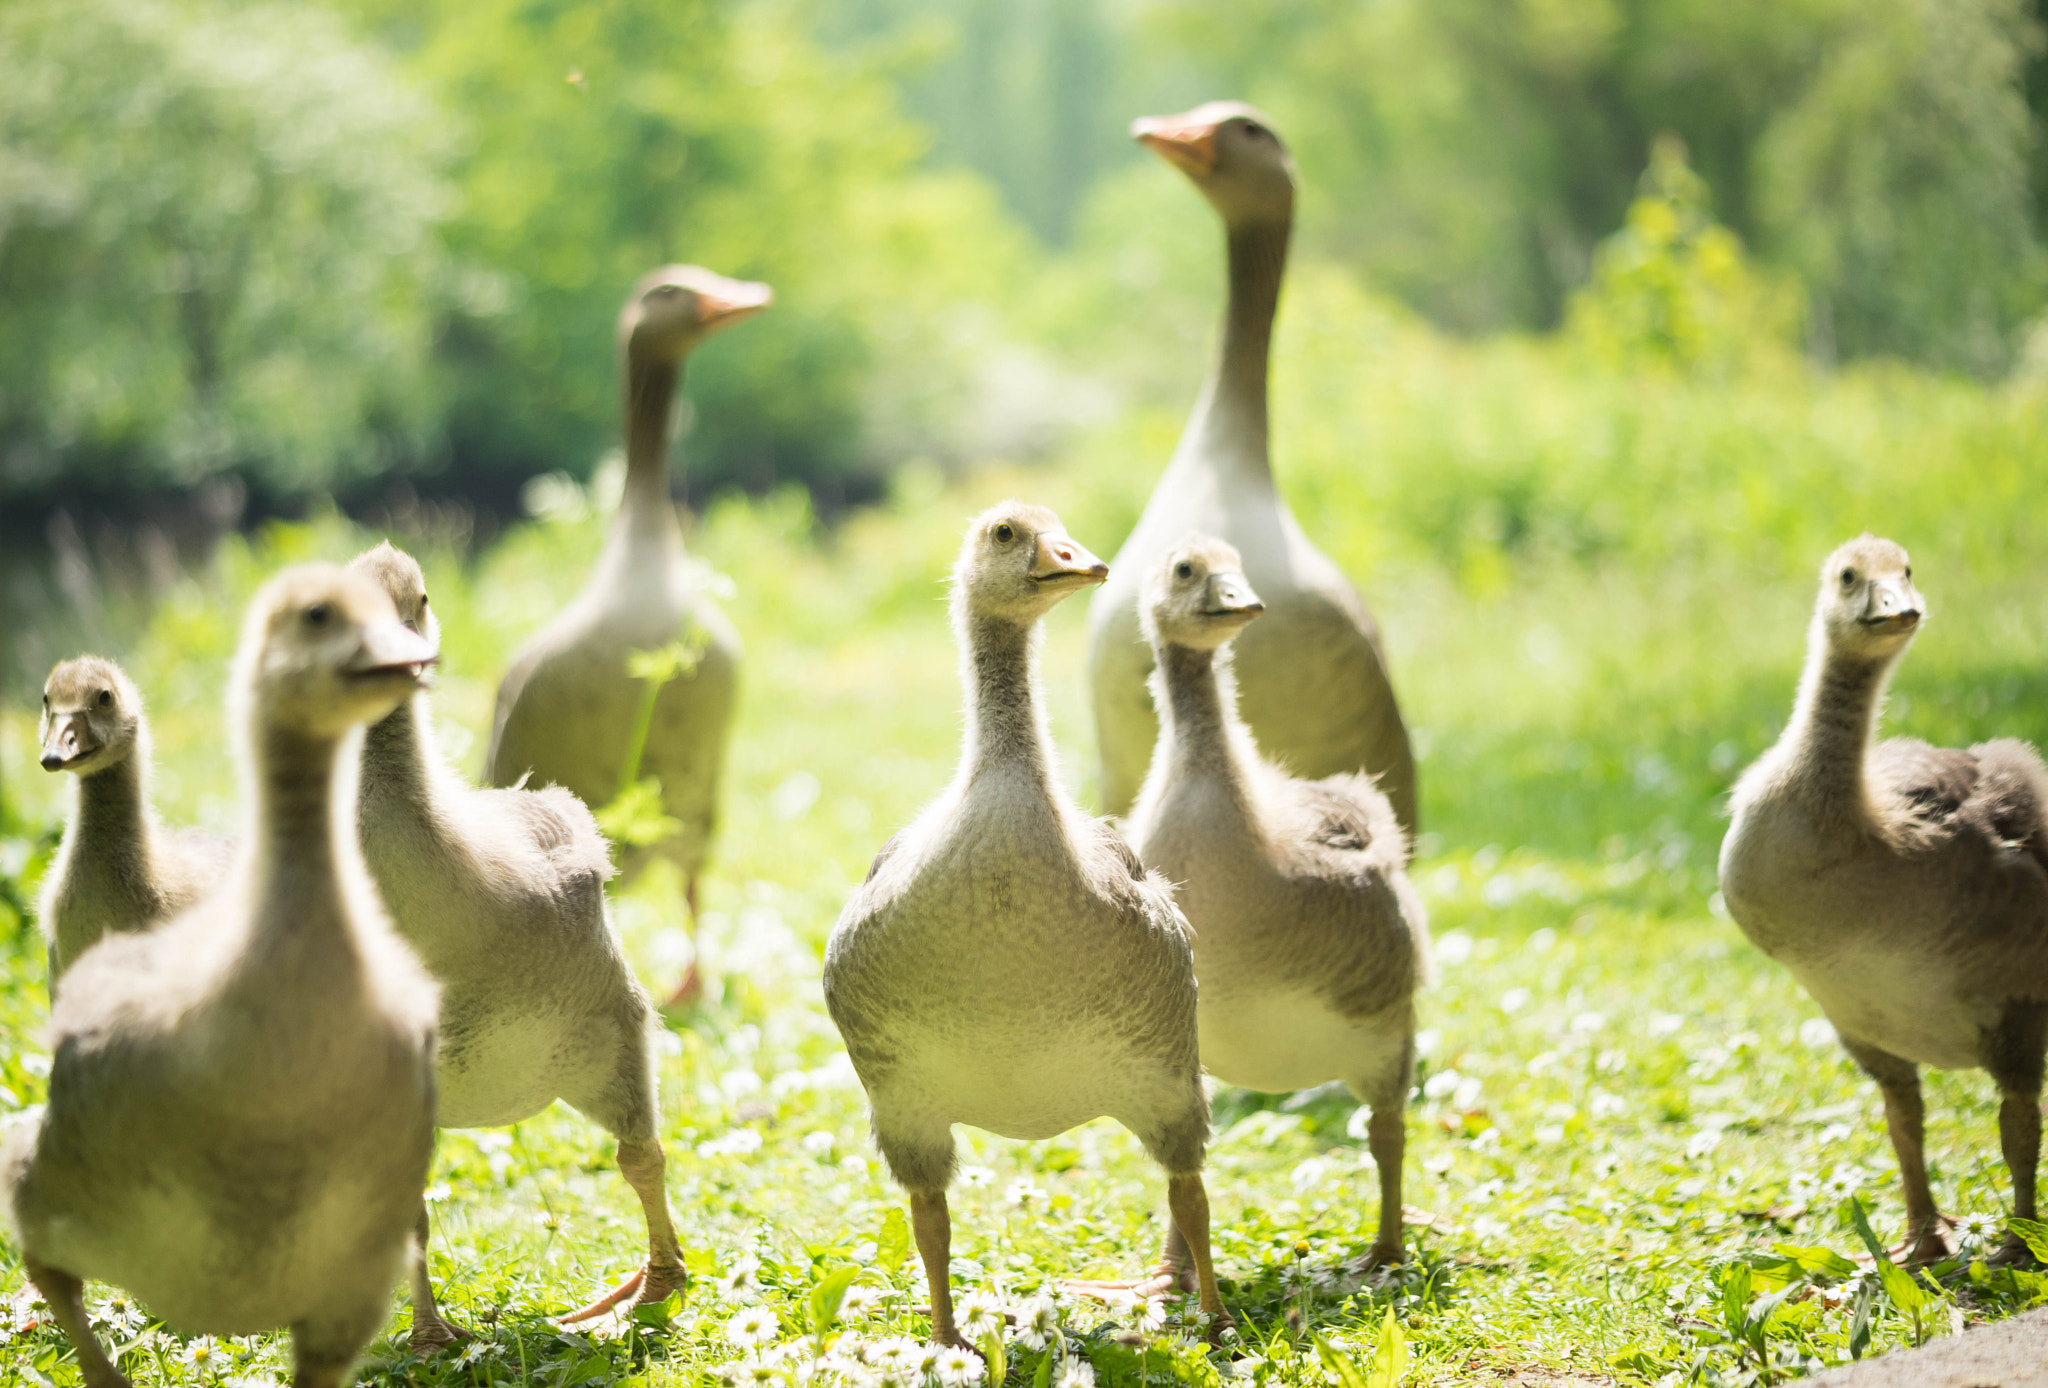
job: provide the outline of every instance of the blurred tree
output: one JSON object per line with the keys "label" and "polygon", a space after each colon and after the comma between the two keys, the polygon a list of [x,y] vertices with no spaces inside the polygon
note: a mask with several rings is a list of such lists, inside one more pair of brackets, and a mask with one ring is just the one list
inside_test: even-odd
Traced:
{"label": "blurred tree", "polygon": [[1622,220],[1656,131],[1680,134],[1717,201],[1716,214],[1767,260],[1798,269],[1807,282],[1821,352],[1894,353],[1982,373],[2003,368],[2020,320],[2041,307],[2039,235],[2028,171],[2040,142],[2025,105],[2026,64],[2040,31],[2023,0],[1387,0],[1364,7],[1337,0],[1294,0],[1250,9],[1213,0],[1169,0],[1146,21],[1180,52],[1212,63],[1222,85],[1273,107],[1306,172],[1305,234],[1311,246],[1354,262],[1438,320],[1466,330],[1559,322],[1571,289],[1590,275],[1595,246]]}
{"label": "blurred tree", "polygon": [[696,496],[725,485],[808,484],[826,507],[877,493],[880,474],[901,452],[946,450],[945,428],[970,394],[991,315],[971,312],[1010,293],[1028,245],[978,178],[916,171],[924,142],[881,74],[829,60],[807,35],[812,12],[800,5],[689,0],[597,0],[576,4],[499,0],[351,0],[366,21],[407,55],[412,72],[462,119],[458,202],[446,231],[463,261],[492,272],[507,291],[497,310],[456,315],[442,344],[456,386],[448,417],[449,467],[472,489],[555,469],[581,476],[616,439],[618,381],[611,334],[619,303],[636,276],[661,262],[687,261],[773,284],[776,307],[694,359],[689,373],[688,488]]}
{"label": "blurred tree", "polygon": [[0,497],[124,496],[234,471],[271,494],[319,488],[417,458],[431,436],[434,399],[426,367],[443,263],[433,233],[444,206],[431,107],[396,81],[385,58],[353,40],[331,16],[293,4],[222,5],[203,0],[12,0],[0,9],[0,358]]}

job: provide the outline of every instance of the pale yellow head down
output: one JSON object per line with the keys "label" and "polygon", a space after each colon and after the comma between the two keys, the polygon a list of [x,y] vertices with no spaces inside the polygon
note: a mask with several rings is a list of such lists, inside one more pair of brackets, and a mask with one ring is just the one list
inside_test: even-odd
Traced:
{"label": "pale yellow head down", "polygon": [[87,776],[113,765],[133,754],[141,737],[143,708],[140,692],[116,663],[101,657],[86,655],[58,664],[45,681],[40,719],[40,763],[47,772],[68,771]]}

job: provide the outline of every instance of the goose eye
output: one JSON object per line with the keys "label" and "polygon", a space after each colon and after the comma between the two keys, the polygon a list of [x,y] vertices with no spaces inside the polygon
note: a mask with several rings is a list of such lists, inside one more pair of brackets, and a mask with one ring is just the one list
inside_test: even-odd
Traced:
{"label": "goose eye", "polygon": [[420,604],[423,610],[429,605],[429,599],[427,595],[423,593],[420,598]]}
{"label": "goose eye", "polygon": [[1013,541],[1016,533],[1013,527],[1007,523],[1002,523],[995,527],[993,534],[998,543],[1007,544]]}
{"label": "goose eye", "polygon": [[1842,583],[1846,586],[1853,584],[1856,579],[1856,574],[1854,568],[1846,568],[1841,571],[1840,578]]}
{"label": "goose eye", "polygon": [[1253,136],[1264,136],[1269,133],[1263,126],[1254,121],[1246,120],[1243,127],[1246,133]]}
{"label": "goose eye", "polygon": [[100,706],[105,707],[111,706],[113,702],[111,691],[102,689],[98,695],[98,702]]}
{"label": "goose eye", "polygon": [[325,625],[331,618],[331,608],[329,604],[319,603],[311,606],[305,610],[304,616],[307,623],[316,626]]}
{"label": "goose eye", "polygon": [[1912,575],[1912,570],[1910,565],[1905,567],[1903,576],[1907,581],[1911,581]]}
{"label": "goose eye", "polygon": [[1193,569],[1191,563],[1187,561],[1181,561],[1175,567],[1175,576],[1184,580],[1193,577]]}

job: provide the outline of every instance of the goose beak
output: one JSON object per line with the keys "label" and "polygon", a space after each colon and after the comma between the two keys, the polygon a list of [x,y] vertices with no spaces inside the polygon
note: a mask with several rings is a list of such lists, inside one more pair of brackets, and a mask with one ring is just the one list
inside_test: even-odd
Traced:
{"label": "goose beak", "polygon": [[745,320],[773,302],[773,289],[765,283],[723,280],[715,290],[700,290],[697,295],[706,329],[724,328]]}
{"label": "goose beak", "polygon": [[1109,573],[1109,566],[1062,532],[1045,532],[1039,536],[1033,565],[1028,576],[1042,587],[1076,588],[1103,582]]}
{"label": "goose beak", "polygon": [[1925,615],[1925,604],[1909,581],[1878,578],[1871,581],[1864,609],[1858,620],[1865,627],[1904,631],[1914,630]]}
{"label": "goose beak", "polygon": [[1140,117],[1131,124],[1132,137],[1193,178],[1204,178],[1213,172],[1217,161],[1217,122],[1192,120],[1184,116]]}
{"label": "goose beak", "polygon": [[68,769],[100,749],[100,745],[92,736],[86,716],[82,713],[73,713],[55,719],[41,746],[39,762],[44,770],[54,772]]}
{"label": "goose beak", "polygon": [[1205,615],[1240,618],[1246,622],[1265,611],[1264,605],[1242,574],[1225,572],[1211,575],[1206,584]]}
{"label": "goose beak", "polygon": [[423,683],[426,669],[438,660],[438,652],[432,644],[397,620],[372,624],[363,630],[360,647],[344,669],[350,677],[372,679],[403,675],[416,686]]}

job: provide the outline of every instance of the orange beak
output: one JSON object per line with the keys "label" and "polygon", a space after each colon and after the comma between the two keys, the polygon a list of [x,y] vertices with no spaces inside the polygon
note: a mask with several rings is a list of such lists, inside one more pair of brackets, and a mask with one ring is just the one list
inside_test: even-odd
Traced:
{"label": "orange beak", "polygon": [[1204,178],[1213,172],[1217,158],[1216,138],[1219,126],[1215,121],[1192,121],[1186,116],[1141,117],[1132,122],[1132,136],[1192,178]]}
{"label": "orange beak", "polygon": [[743,320],[771,304],[773,300],[773,290],[766,283],[726,280],[715,290],[698,290],[698,299],[706,328],[723,328]]}

